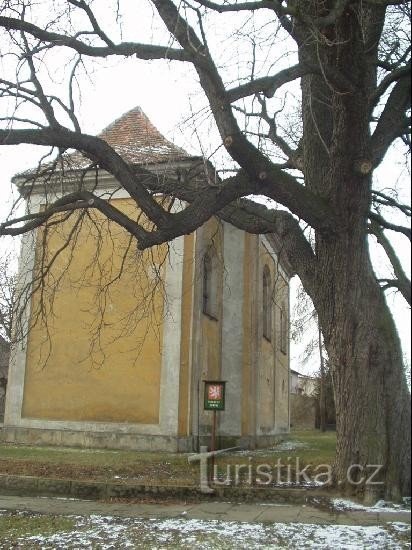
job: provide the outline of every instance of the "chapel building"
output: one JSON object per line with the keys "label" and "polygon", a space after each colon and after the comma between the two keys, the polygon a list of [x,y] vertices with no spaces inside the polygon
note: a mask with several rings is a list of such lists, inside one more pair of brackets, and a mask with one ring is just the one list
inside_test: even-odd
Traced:
{"label": "chapel building", "polygon": [[[5,441],[35,444],[182,452],[194,451],[210,440],[212,413],[204,410],[203,388],[206,380],[226,380],[226,409],[218,414],[218,434],[221,447],[240,445],[252,447],[272,445],[281,434],[289,431],[289,280],[293,272],[281,254],[281,243],[274,235],[252,235],[214,217],[193,233],[141,253],[128,233],[92,209],[77,212],[60,214],[61,220],[23,236],[19,272],[19,292],[30,288],[31,298],[20,313],[22,333],[11,353],[4,425]],[[141,166],[162,178],[217,178],[212,166],[201,157],[193,157],[164,138],[139,108],[134,108],[106,128],[100,135],[135,168]],[[142,217],[135,204],[110,174],[102,170],[86,169],[88,162],[75,152],[50,178],[40,174],[27,193],[27,176],[19,175],[14,180],[27,202],[28,211],[37,212],[67,191],[83,185],[139,221]]]}

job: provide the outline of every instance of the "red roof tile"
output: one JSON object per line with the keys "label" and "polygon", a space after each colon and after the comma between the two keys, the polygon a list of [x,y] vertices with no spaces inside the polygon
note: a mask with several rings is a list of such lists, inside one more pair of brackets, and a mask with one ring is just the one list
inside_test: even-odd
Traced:
{"label": "red roof tile", "polygon": [[[156,128],[144,113],[140,107],[136,107],[121,116],[104,129],[98,136],[106,141],[127,162],[134,165],[155,163],[160,162],[175,161],[190,158],[187,152],[167,140]],[[63,155],[63,161],[64,169],[68,170],[85,169],[92,163],[83,153],[77,151],[73,153],[67,153]],[[33,169],[15,175],[15,179],[21,176],[32,176],[37,173],[39,168]],[[53,162],[41,164],[41,170],[47,170],[55,166]],[[61,161],[55,167],[57,171],[62,168]]]}
{"label": "red roof tile", "polygon": [[135,164],[155,162],[166,160],[177,160],[181,158],[185,158],[189,156],[184,150],[176,146],[165,138],[155,127],[144,113],[140,107],[137,107],[127,112],[104,129],[99,136],[115,149],[127,162]]}

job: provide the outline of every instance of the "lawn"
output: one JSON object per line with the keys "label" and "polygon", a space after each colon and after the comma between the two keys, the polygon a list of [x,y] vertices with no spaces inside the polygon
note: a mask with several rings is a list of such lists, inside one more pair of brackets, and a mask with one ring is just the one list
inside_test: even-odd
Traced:
{"label": "lawn", "polygon": [[0,511],[0,538],[2,548],[16,547],[29,550],[36,549],[74,548],[78,549],[103,548],[167,548],[185,550],[196,548],[203,550],[220,550],[257,549],[266,548],[296,550],[306,549],[328,550],[332,548],[350,548],[354,550],[361,550],[365,548],[400,550],[410,548],[409,538],[410,530],[408,525],[395,523],[378,526],[319,525],[295,523],[275,523],[271,524],[210,520],[198,520],[179,517],[171,519],[157,519],[121,518],[94,515],[87,517],[44,515],[22,512],[17,513]]}
{"label": "lawn", "polygon": [[[91,450],[56,447],[35,447],[2,443],[0,447],[0,474],[32,475],[50,477],[78,479],[93,479],[103,481],[131,482],[153,484],[192,485],[197,484],[199,467],[197,463],[188,464],[188,455],[182,454],[103,450]],[[312,470],[322,464],[332,464],[335,455],[336,439],[334,432],[321,433],[317,431],[294,432],[287,436],[281,444],[272,448],[253,451],[243,450],[219,456],[217,460],[218,473],[222,474],[227,473],[228,468],[234,470],[237,464],[242,472],[239,478],[246,480],[249,474],[246,468],[253,468],[254,473],[259,465],[266,465],[273,469],[280,461],[283,466],[282,473],[283,481],[288,471],[294,473],[298,458],[300,467],[311,465]]]}
{"label": "lawn", "polygon": [[59,533],[72,531],[76,527],[76,522],[73,518],[60,516],[32,514],[21,512],[2,512],[0,514],[0,544],[4,544],[6,541],[14,546],[17,545],[18,541],[29,537],[47,537]]}

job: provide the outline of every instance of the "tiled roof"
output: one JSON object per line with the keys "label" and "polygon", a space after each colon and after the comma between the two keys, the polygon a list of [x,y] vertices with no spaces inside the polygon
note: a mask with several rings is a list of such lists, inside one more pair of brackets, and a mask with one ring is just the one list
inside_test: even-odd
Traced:
{"label": "tiled roof", "polygon": [[115,149],[127,162],[134,164],[157,162],[165,160],[176,160],[190,156],[184,150],[176,146],[165,138],[155,127],[144,113],[140,107],[137,107],[127,112],[104,129],[99,136]]}
{"label": "tiled roof", "polygon": [[[188,153],[166,139],[151,122],[140,107],[136,107],[121,116],[104,129],[98,136],[106,141],[127,162],[134,165],[171,161],[177,161],[191,157]],[[80,152],[76,152],[63,155],[65,170],[83,169],[90,165],[91,161]],[[33,169],[16,175],[15,177],[32,175],[39,169]],[[41,166],[42,169],[48,169],[54,165],[50,162]],[[55,167],[58,171],[61,167],[61,162]]]}

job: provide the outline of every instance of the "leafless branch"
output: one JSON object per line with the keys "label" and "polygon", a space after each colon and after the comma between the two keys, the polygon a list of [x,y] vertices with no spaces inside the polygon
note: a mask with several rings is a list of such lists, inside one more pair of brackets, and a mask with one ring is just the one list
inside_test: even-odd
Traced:
{"label": "leafless branch", "polygon": [[400,137],[410,123],[405,114],[411,105],[411,84],[410,79],[404,75],[396,83],[379,118],[379,120],[370,142],[371,153],[373,166],[378,166],[382,161],[387,151],[396,138]]}
{"label": "leafless branch", "polygon": [[380,279],[379,282],[383,284],[382,289],[397,288],[410,306],[411,304],[411,283],[404,271],[397,255],[391,243],[385,235],[383,229],[375,222],[371,222],[370,229],[371,233],[374,234],[378,242],[384,250],[392,266],[396,279]]}
{"label": "leafless branch", "polygon": [[411,229],[408,227],[402,226],[395,224],[391,223],[386,220],[379,214],[371,212],[369,215],[369,217],[372,221],[377,223],[380,226],[387,229],[400,233],[404,234],[411,241]]}
{"label": "leafless branch", "polygon": [[130,56],[134,55],[141,59],[166,59],[182,61],[189,61],[190,57],[182,50],[171,48],[167,46],[161,46],[126,42],[110,46],[93,46],[81,41],[74,37],[54,32],[44,30],[29,22],[19,19],[4,16],[0,16],[0,26],[10,31],[23,31],[44,42],[73,49],[78,53],[85,56],[100,57],[107,57],[113,55]]}
{"label": "leafless branch", "polygon": [[411,206],[403,204],[396,200],[392,197],[385,193],[379,191],[373,190],[372,192],[374,204],[378,204],[384,206],[392,207],[399,210],[404,214],[409,217],[411,217]]}

